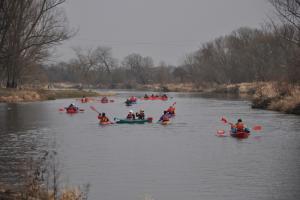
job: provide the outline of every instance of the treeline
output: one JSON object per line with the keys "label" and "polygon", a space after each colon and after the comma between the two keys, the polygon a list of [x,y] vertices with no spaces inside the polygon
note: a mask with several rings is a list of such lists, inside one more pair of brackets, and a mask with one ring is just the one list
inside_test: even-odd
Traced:
{"label": "treeline", "polygon": [[[300,71],[299,63],[300,55],[300,49],[297,43],[289,42],[286,37],[291,37],[296,35],[296,30],[290,26],[286,25],[275,29],[266,26],[262,29],[241,28],[226,36],[220,37],[210,42],[203,44],[201,48],[187,56],[184,62],[181,66],[168,66],[163,63],[155,66],[151,57],[144,57],[138,54],[132,54],[127,56],[119,63],[112,55],[111,49],[106,47],[100,47],[83,51],[82,49],[74,49],[77,57],[67,62],[60,63],[46,68],[49,79],[53,82],[60,82],[67,81],[71,82],[97,86],[112,87],[122,86],[126,88],[134,87],[135,84],[172,83],[184,82],[189,83],[193,83],[197,86],[208,84],[223,84],[247,82],[260,81],[283,81],[291,83],[299,83]],[[289,35],[285,35],[288,31]]]}
{"label": "treeline", "polygon": [[25,0],[21,1],[1,0],[0,5],[0,84],[10,88],[15,88],[22,83],[36,81],[38,85],[43,80],[51,82],[66,82],[79,83],[86,86],[134,88],[138,84],[150,84],[157,83],[161,84],[170,83],[192,83],[196,86],[211,84],[222,84],[259,81],[282,81],[293,84],[299,83],[300,71],[300,0],[269,0],[274,7],[278,15],[279,22],[271,20],[269,24],[259,29],[255,29],[244,27],[234,31],[228,35],[220,37],[204,44],[195,52],[189,54],[180,66],[170,66],[162,62],[156,66],[152,58],[135,53],[129,55],[120,61],[113,57],[111,48],[100,46],[88,49],[74,48],[75,57],[68,61],[46,66],[44,61],[51,56],[51,47],[59,44],[74,35],[67,25],[63,11],[60,7],[66,0]]}
{"label": "treeline", "polygon": [[[299,82],[300,72],[300,49],[298,44],[286,40],[283,36],[288,37],[292,37],[296,35],[296,31],[292,26],[284,25],[275,30],[266,28],[260,29],[241,28],[224,37],[220,37],[203,45],[199,50],[189,55],[181,68],[187,75],[195,84],[214,83],[221,84],[260,81],[285,81],[293,83]],[[286,34],[288,30],[289,35]]]}
{"label": "treeline", "polygon": [[176,76],[173,66],[168,66],[162,62],[159,66],[155,66],[152,57],[143,57],[142,55],[134,53],[127,56],[120,62],[112,56],[112,48],[100,46],[94,49],[88,49],[84,50],[80,48],[75,48],[73,49],[76,55],[76,57],[67,62],[61,62],[57,64],[44,67],[51,82],[64,82],[64,81],[76,83],[81,83],[86,86],[108,87],[115,88],[113,87],[134,88],[136,84],[145,84],[160,83],[162,84],[172,82]]}
{"label": "treeline", "polygon": [[74,34],[68,28],[64,13],[61,6],[66,0],[1,0],[0,3],[0,83],[8,88],[15,88],[26,80],[30,81],[34,81],[34,77],[39,77],[41,76],[34,76],[41,73],[41,64],[49,57],[51,47],[56,45],[71,37]]}

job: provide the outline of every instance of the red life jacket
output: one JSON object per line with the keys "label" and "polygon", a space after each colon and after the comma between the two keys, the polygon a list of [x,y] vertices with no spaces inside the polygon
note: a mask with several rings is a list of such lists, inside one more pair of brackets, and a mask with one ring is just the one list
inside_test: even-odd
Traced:
{"label": "red life jacket", "polygon": [[244,127],[245,128],[243,123],[242,122],[238,122],[236,125],[237,131],[244,131]]}

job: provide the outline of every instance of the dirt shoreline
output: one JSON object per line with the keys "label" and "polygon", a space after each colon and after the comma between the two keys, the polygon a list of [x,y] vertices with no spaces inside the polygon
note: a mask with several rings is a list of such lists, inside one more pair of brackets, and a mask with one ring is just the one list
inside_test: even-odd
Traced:
{"label": "dirt shoreline", "polygon": [[8,89],[0,88],[0,103],[9,103],[28,102],[43,101],[48,100],[52,100],[66,98],[80,98],[84,96],[87,97],[107,96],[111,96],[115,94],[110,92],[105,93],[101,93],[89,90],[66,89],[20,89],[22,90],[16,89]]}

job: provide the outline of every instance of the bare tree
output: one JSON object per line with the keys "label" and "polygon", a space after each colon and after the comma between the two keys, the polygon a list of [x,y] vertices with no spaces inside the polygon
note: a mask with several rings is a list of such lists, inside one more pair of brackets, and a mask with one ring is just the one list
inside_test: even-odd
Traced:
{"label": "bare tree", "polygon": [[72,65],[74,69],[77,69],[82,75],[82,81],[90,84],[99,82],[105,78],[107,82],[111,83],[111,70],[117,65],[117,61],[116,60],[112,55],[111,48],[98,46],[96,49],[91,48],[84,50],[80,47],[74,48],[73,49],[75,52],[77,58],[74,60]]}
{"label": "bare tree", "polygon": [[[276,11],[279,18],[283,24],[287,24],[291,26],[283,26],[285,27],[285,31],[290,37],[285,37],[287,38],[291,41],[292,41],[300,45],[300,0],[269,0],[269,1],[274,7]],[[293,33],[292,37],[291,37],[291,33]],[[292,30],[295,29],[296,31]]]}
{"label": "bare tree", "polygon": [[135,79],[138,83],[145,84],[149,82],[150,70],[153,66],[153,62],[152,58],[148,57],[142,57],[141,55],[137,54],[133,53],[135,54],[131,54],[124,58],[123,62],[123,66],[130,70],[131,78]]}
{"label": "bare tree", "polygon": [[[1,29],[0,52],[1,65],[4,66],[6,73],[6,86],[12,88],[16,88],[26,68],[33,63],[42,62],[48,55],[48,49],[71,37],[74,34],[68,29],[64,13],[60,5],[66,1],[64,0],[24,0],[20,1],[2,0],[0,4],[1,10],[1,26],[5,28]],[[3,16],[9,16],[6,18]]]}

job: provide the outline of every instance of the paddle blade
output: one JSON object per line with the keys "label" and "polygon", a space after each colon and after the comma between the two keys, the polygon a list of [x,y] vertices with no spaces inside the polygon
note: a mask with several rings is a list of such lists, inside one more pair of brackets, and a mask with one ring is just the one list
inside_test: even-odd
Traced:
{"label": "paddle blade", "polygon": [[252,128],[252,129],[256,131],[258,131],[262,130],[262,126],[258,125],[257,125]]}
{"label": "paddle blade", "polygon": [[94,106],[90,106],[91,110],[96,111],[94,112],[100,113]]}
{"label": "paddle blade", "polygon": [[66,110],[64,108],[60,108],[59,111],[62,112]]}
{"label": "paddle blade", "polygon": [[224,130],[218,130],[216,134],[216,136],[221,137],[225,137],[228,135],[226,135]]}
{"label": "paddle blade", "polygon": [[227,122],[228,122],[226,118],[222,117],[221,120],[225,125]]}

